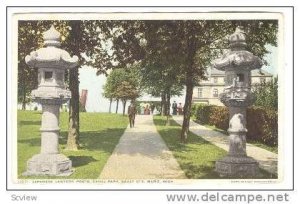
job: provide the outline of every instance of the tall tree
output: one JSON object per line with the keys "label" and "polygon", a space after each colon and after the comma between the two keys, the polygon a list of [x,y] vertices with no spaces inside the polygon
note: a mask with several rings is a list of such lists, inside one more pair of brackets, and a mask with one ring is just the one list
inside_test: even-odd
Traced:
{"label": "tall tree", "polygon": [[122,81],[118,86],[116,92],[118,98],[122,101],[123,105],[123,115],[125,115],[125,110],[127,101],[130,100],[135,100],[139,95],[137,87],[136,87],[131,83],[128,81]]}
{"label": "tall tree", "polygon": [[78,68],[84,65],[89,65],[98,69],[98,74],[105,73],[107,69],[109,69],[113,67],[112,63],[113,59],[109,52],[107,48],[107,41],[110,41],[110,35],[107,35],[111,32],[106,28],[110,28],[110,21],[102,21],[90,20],[88,21],[77,20],[73,21],[67,21],[68,27],[70,29],[68,38],[67,39],[67,45],[66,49],[68,49],[70,53],[79,57],[79,65],[74,69],[69,71],[69,87],[72,93],[72,97],[70,101],[69,122],[69,129],[67,145],[67,149],[73,150],[77,150],[79,146],[80,125],[79,116],[79,89]]}
{"label": "tall tree", "polygon": [[[79,93],[79,82],[78,75],[79,77],[78,69],[80,65],[81,67],[81,63],[79,63],[77,67],[74,68],[69,71],[69,88],[71,92],[71,96],[69,108],[69,127],[67,143],[66,149],[71,150],[77,150],[79,146],[79,133],[80,135],[79,128]],[[69,24],[71,29],[70,32],[69,39],[70,37],[69,49],[71,50],[72,54],[77,56],[81,56],[81,51],[80,46],[82,43],[82,37],[83,39],[82,32],[83,28],[81,25],[81,21],[70,21]]]}
{"label": "tall tree", "polygon": [[135,100],[140,94],[140,81],[136,68],[127,69],[123,69],[119,68],[120,69],[115,69],[110,72],[107,78],[106,83],[104,86],[104,97],[108,97],[106,98],[117,100],[115,101],[121,100],[123,104],[123,115],[125,114],[125,110],[126,104],[128,100]]}
{"label": "tall tree", "polygon": [[162,106],[163,110],[161,113],[164,115],[170,115],[169,111],[170,97],[173,96],[178,96],[182,95],[183,85],[178,77],[177,73],[175,73],[170,70],[166,67],[163,68],[159,63],[155,63],[153,66],[148,64],[140,69],[141,74],[140,74],[142,79],[141,82],[143,87],[143,91],[155,97],[161,97]]}
{"label": "tall tree", "polygon": [[191,113],[191,108],[193,89],[198,82],[200,80],[204,78],[204,70],[210,65],[211,61],[224,51],[224,45],[226,41],[226,37],[233,32],[237,25],[247,28],[245,31],[249,37],[248,40],[250,51],[259,56],[262,56],[267,53],[265,46],[268,43],[276,44],[277,21],[215,21],[205,20],[203,21],[184,21],[178,22],[180,30],[178,31],[181,35],[181,40],[178,38],[176,42],[180,43],[182,48],[178,53],[182,59],[182,63],[181,66],[183,70],[186,89],[186,95],[184,107],[184,116],[181,134],[181,141],[186,142],[189,128],[189,124]]}
{"label": "tall tree", "polygon": [[102,94],[105,98],[109,99],[109,111],[107,112],[111,113],[111,109],[113,98],[114,98],[113,91],[112,83],[108,83],[107,81],[109,80],[107,78],[107,80],[104,86],[103,87],[104,92]]}
{"label": "tall tree", "polygon": [[209,64],[214,54],[213,50],[209,47],[225,36],[223,31],[228,25],[228,21],[208,21],[204,20],[202,21],[183,21],[179,22],[180,26],[179,34],[181,39],[177,42],[180,42],[182,48],[179,53],[182,58],[182,63],[180,67],[182,67],[185,86],[186,86],[186,94],[183,112],[184,114],[181,134],[180,137],[182,142],[186,142],[189,128],[189,123],[191,114],[191,110],[193,90],[194,87],[200,80],[205,78],[204,72],[206,68]]}
{"label": "tall tree", "polygon": [[[226,37],[235,31],[236,26],[242,26],[247,36],[248,50],[261,58],[268,52],[265,46],[268,43],[276,46],[277,40],[278,21],[274,20],[189,20],[178,21],[169,20],[167,21],[122,21],[114,22],[113,27],[113,45],[111,46],[115,60],[122,65],[126,64],[149,59],[160,62],[167,63],[169,68],[175,69],[186,87],[186,95],[184,107],[184,118],[180,137],[182,142],[186,142],[189,128],[189,124],[191,113],[192,96],[194,87],[200,80],[205,78],[204,73],[205,69],[209,66],[212,61],[228,48],[226,44]],[[158,66],[161,68],[166,66]]]}
{"label": "tall tree", "polygon": [[174,52],[178,47],[173,46],[177,44],[173,42],[173,36],[177,29],[175,21],[145,21],[143,26],[145,34],[144,35],[144,41],[143,47],[145,50],[145,56],[141,63],[142,64],[141,69],[142,83],[146,92],[154,96],[161,97],[161,106],[163,110],[161,114],[169,116],[170,112],[170,100],[171,96],[180,95],[183,88],[179,67]]}
{"label": "tall tree", "polygon": [[267,20],[224,21],[218,20],[190,20],[186,21],[104,21],[96,21],[89,29],[101,30],[100,41],[101,46],[106,43],[102,42],[112,42],[106,44],[106,50],[109,46],[110,54],[103,56],[104,49],[94,49],[95,52],[88,52],[95,60],[90,62],[98,66],[98,72],[100,73],[110,68],[119,67],[125,67],[138,61],[142,61],[146,59],[150,59],[155,62],[155,56],[160,56],[157,61],[165,63],[167,62],[168,66],[160,66],[164,68],[166,67],[172,71],[175,69],[180,79],[186,85],[186,95],[184,107],[184,117],[181,134],[181,141],[186,142],[189,125],[193,89],[199,80],[204,79],[204,71],[214,58],[224,51],[225,37],[232,33],[237,25],[244,26],[245,31],[248,36],[247,40],[250,51],[259,56],[263,56],[267,51],[264,46],[267,42],[276,45],[277,21]]}
{"label": "tall tree", "polygon": [[[104,91],[103,96],[111,101],[115,100],[117,104],[116,105],[116,114],[118,111],[119,100],[117,93],[117,88],[120,82],[124,81],[124,74],[122,70],[120,69],[115,69],[109,73],[107,77],[106,82],[103,87]],[[110,106],[111,108],[111,103]]]}

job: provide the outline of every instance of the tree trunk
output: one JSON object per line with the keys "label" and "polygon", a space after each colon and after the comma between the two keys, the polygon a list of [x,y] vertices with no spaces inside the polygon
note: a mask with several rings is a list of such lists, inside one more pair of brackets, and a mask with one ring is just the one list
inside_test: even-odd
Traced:
{"label": "tree trunk", "polygon": [[191,83],[187,83],[186,86],[186,94],[184,108],[184,114],[181,133],[180,137],[181,141],[181,142],[186,143],[187,141],[188,133],[189,129],[189,125],[191,113],[192,98],[193,92],[193,84]]}
{"label": "tree trunk", "polygon": [[18,85],[21,86],[21,90],[20,88],[21,92],[20,94],[22,97],[21,101],[22,103],[22,110],[26,110],[26,85],[25,74],[25,70],[24,72],[25,65],[23,66],[22,67],[23,63],[20,63],[19,66],[21,67],[20,72],[18,76],[18,78],[22,78],[17,80],[20,80],[21,84]]}
{"label": "tree trunk", "polygon": [[191,112],[192,98],[193,94],[194,82],[193,78],[194,72],[194,60],[196,53],[197,46],[196,43],[196,36],[195,38],[196,33],[193,26],[189,25],[188,21],[187,23],[186,21],[186,27],[188,31],[187,46],[186,48],[187,52],[187,58],[185,70],[186,76],[186,94],[184,108],[184,114],[181,133],[180,138],[181,142],[185,143],[187,142]]}
{"label": "tree trunk", "polygon": [[168,109],[167,98],[167,94],[165,94],[164,108],[164,115],[167,116],[168,114]]}
{"label": "tree trunk", "polygon": [[115,112],[117,115],[118,112],[119,100],[118,98],[116,101],[117,102],[116,106],[116,110]]}
{"label": "tree trunk", "polygon": [[123,116],[125,116],[125,112],[126,104],[127,101],[126,100],[122,100],[123,106]]}
{"label": "tree trunk", "polygon": [[166,113],[167,117],[166,126],[169,126],[170,124],[170,92],[168,89],[166,96]]}
{"label": "tree trunk", "polygon": [[[69,111],[69,128],[67,144],[66,149],[71,150],[78,150],[79,144],[79,110],[79,87],[78,70],[79,66],[75,68],[74,68],[69,71],[69,88],[71,92],[71,95]],[[79,21],[70,21],[70,25],[72,29],[70,33],[70,37],[72,40],[69,47],[72,52],[72,54],[76,55],[80,58],[80,43],[82,39],[81,26],[81,22]]]}
{"label": "tree trunk", "polygon": [[165,99],[166,101],[165,97],[166,99],[165,93],[162,93],[161,96],[161,115],[164,116],[165,114]]}
{"label": "tree trunk", "polygon": [[26,110],[26,87],[24,82],[23,84],[22,91],[23,89],[22,98],[22,110]]}
{"label": "tree trunk", "polygon": [[71,91],[71,96],[69,110],[69,128],[67,144],[66,149],[71,150],[78,150],[79,144],[79,94],[78,83],[79,85],[78,76],[78,68],[73,68],[75,69],[70,70],[70,80],[69,87]]}
{"label": "tree trunk", "polygon": [[109,111],[110,114],[111,112],[112,100],[112,98],[110,98]]}

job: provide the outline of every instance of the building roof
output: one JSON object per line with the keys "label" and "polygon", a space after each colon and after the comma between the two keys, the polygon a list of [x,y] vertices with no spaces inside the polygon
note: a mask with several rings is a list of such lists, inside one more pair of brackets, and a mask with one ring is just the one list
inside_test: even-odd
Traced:
{"label": "building roof", "polygon": [[[272,77],[273,75],[262,69],[256,69],[251,71],[251,75],[252,77],[255,76],[263,76]],[[212,69],[208,70],[208,74],[210,77],[217,76],[225,76],[225,72],[223,71],[218,70],[214,68],[210,68]]]}
{"label": "building roof", "polygon": [[210,75],[213,76],[225,76],[225,72],[214,68],[211,68],[210,71]]}
{"label": "building roof", "polygon": [[251,75],[254,76],[263,76],[272,77],[273,75],[266,71],[262,69],[255,69],[257,70],[252,70]]}

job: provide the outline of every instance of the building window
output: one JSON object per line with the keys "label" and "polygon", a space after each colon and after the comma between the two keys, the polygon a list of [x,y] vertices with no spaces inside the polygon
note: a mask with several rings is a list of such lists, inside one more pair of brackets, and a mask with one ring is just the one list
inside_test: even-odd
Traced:
{"label": "building window", "polygon": [[203,91],[202,88],[198,88],[198,98],[202,98],[203,96],[202,97],[203,92],[202,94]]}
{"label": "building window", "polygon": [[218,97],[218,89],[213,89],[213,97]]}
{"label": "building window", "polygon": [[214,77],[213,80],[214,83],[218,83],[218,78],[216,77]]}
{"label": "building window", "polygon": [[260,79],[260,83],[265,83],[266,82],[266,78],[262,77]]}

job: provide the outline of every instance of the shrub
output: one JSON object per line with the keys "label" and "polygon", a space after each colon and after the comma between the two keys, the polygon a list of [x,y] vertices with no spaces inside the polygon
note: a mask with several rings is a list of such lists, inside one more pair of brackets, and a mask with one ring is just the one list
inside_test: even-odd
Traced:
{"label": "shrub", "polygon": [[266,122],[264,125],[263,131],[262,140],[269,145],[274,146],[276,146],[278,143],[278,112],[274,110],[266,110]]}
{"label": "shrub", "polygon": [[196,116],[196,114],[197,108],[199,104],[192,104],[191,111],[191,116],[197,117]]}
{"label": "shrub", "polygon": [[[247,130],[248,128],[247,136],[247,140],[252,141],[258,141],[270,146],[276,146],[278,143],[278,115],[276,110],[270,110],[260,107],[251,107],[247,109]],[[229,123],[229,115],[228,108],[226,107],[208,105],[200,104],[196,104],[193,106],[192,113],[200,124],[212,125],[222,130],[227,131]]]}
{"label": "shrub", "polygon": [[227,131],[229,124],[229,114],[228,109],[227,107],[217,106],[213,106],[208,109],[210,109],[209,122],[210,125],[213,125],[218,128],[223,130]]}
{"label": "shrub", "polygon": [[252,107],[247,109],[247,131],[248,129],[247,135],[247,139],[250,140],[257,141],[261,141],[261,137],[262,129],[261,131],[262,125],[262,121],[264,121],[264,112],[261,108],[253,107]]}
{"label": "shrub", "polygon": [[210,106],[203,104],[198,104],[196,108],[196,118],[199,123],[204,124],[209,124],[209,116],[210,110],[209,110],[211,106]]}
{"label": "shrub", "polygon": [[252,107],[247,109],[247,130],[248,128],[247,139],[250,140],[259,141],[270,146],[276,146],[278,143],[278,116],[277,111],[273,110],[269,110],[261,107]]}

